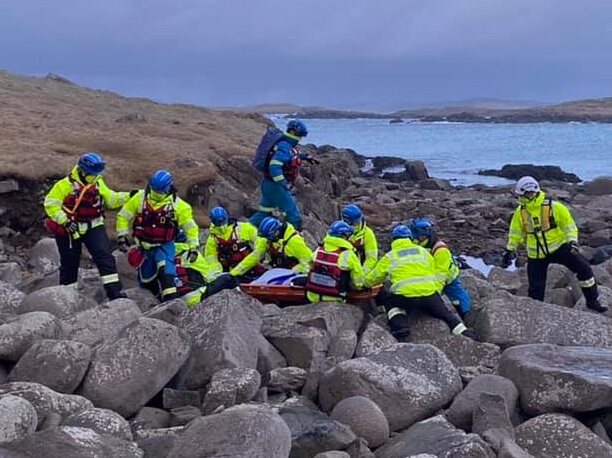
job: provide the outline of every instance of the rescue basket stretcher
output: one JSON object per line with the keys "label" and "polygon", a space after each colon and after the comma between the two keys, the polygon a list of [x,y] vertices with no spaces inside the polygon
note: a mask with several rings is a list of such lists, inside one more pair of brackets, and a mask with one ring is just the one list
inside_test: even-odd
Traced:
{"label": "rescue basket stretcher", "polygon": [[[264,303],[272,303],[286,305],[297,305],[306,303],[305,294],[305,289],[303,286],[291,285],[278,285],[252,284],[244,283],[240,285],[240,289],[247,294],[259,300]],[[376,285],[369,289],[350,291],[347,297],[347,302],[354,304],[370,300],[375,298],[381,289],[383,285]]]}

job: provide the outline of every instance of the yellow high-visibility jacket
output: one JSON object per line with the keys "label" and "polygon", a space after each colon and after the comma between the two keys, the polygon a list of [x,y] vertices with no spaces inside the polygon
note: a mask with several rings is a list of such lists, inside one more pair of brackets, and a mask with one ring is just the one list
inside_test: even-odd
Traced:
{"label": "yellow high-visibility jacket", "polygon": [[[198,272],[203,278],[207,282],[207,277],[206,277],[208,266],[203,255],[199,252],[195,262],[189,262],[189,252],[190,248],[188,244],[184,243],[175,243],[176,256],[180,258],[180,265],[187,269],[192,269]],[[189,285],[193,290],[182,296],[188,307],[193,308],[202,301],[202,296],[207,292],[207,283],[200,285]]]}
{"label": "yellow high-visibility jacket", "polygon": [[355,231],[348,240],[355,246],[359,258],[363,265],[363,269],[366,274],[370,272],[375,266],[378,260],[378,246],[376,237],[374,232],[364,221],[358,226],[356,227]]}
{"label": "yellow high-visibility jacket", "polygon": [[451,251],[443,241],[437,241],[431,249],[431,253],[434,259],[436,268],[436,275],[439,282],[440,290],[453,281],[460,275],[460,270],[454,259]]}
{"label": "yellow high-visibility jacket", "polygon": [[[110,189],[104,181],[101,175],[98,175],[93,183],[89,184],[82,182],[79,176],[78,168],[75,166],[69,175],[55,183],[44,199],[44,206],[47,216],[60,225],[65,225],[69,220],[69,216],[63,207],[65,198],[74,192],[73,180],[82,186],[96,186],[106,208],[111,209],[116,209],[121,207],[125,203],[129,196],[129,192],[117,192]],[[104,224],[104,218],[101,216],[88,223],[79,223],[79,232],[81,235],[85,233],[89,227],[96,227]]]}
{"label": "yellow high-visibility jacket", "polygon": [[521,204],[516,208],[511,220],[507,250],[516,251],[521,244],[526,244],[528,257],[532,259],[542,259],[558,250],[561,245],[578,240],[578,229],[568,208],[559,201],[547,199],[544,192],[540,192],[537,197],[525,205]]}
{"label": "yellow high-visibility jacket", "polygon": [[374,286],[390,278],[392,293],[409,297],[424,297],[432,295],[439,291],[439,283],[436,276],[435,262],[428,250],[416,244],[409,239],[397,239],[392,242],[390,251],[379,260],[373,271],[366,275],[366,286]]}
{"label": "yellow high-visibility jacket", "polygon": [[204,258],[207,265],[207,274],[206,278],[213,279],[223,272],[223,267],[219,261],[218,239],[226,241],[231,239],[235,230],[237,241],[247,243],[254,249],[255,241],[257,237],[257,228],[248,222],[237,222],[234,224],[230,224],[222,226],[211,225],[209,235],[205,245]]}
{"label": "yellow high-visibility jacket", "polygon": [[[174,208],[174,212],[176,216],[178,229],[181,228],[185,231],[188,247],[197,249],[199,245],[199,229],[193,218],[191,206],[179,197],[173,195],[169,195],[160,201],[152,201],[147,197],[147,202],[151,205],[154,210],[170,205]],[[117,215],[117,220],[116,224],[118,236],[126,236],[131,235],[132,227],[133,222],[136,216],[142,212],[145,204],[145,190],[140,190],[132,197],[127,201]],[[138,241],[137,239],[136,243],[146,250],[154,247],[158,245]]]}
{"label": "yellow high-visibility jacket", "polygon": [[258,236],[255,242],[255,246],[254,251],[250,254],[239,264],[230,271],[231,276],[238,276],[243,275],[262,261],[271,249],[277,250],[288,257],[295,259],[298,263],[292,270],[299,273],[308,273],[313,255],[312,251],[307,245],[304,239],[298,231],[290,224],[286,223],[287,226],[283,235],[278,241],[272,242],[262,237]]}
{"label": "yellow high-visibility jacket", "polygon": [[[337,264],[340,269],[350,273],[351,289],[360,289],[364,287],[365,281],[365,275],[361,264],[358,258],[354,247],[351,242],[342,238],[329,235],[326,235],[323,240],[322,249],[328,252],[332,252],[342,248],[345,250],[340,253]],[[335,302],[342,301],[342,298],[335,296],[320,295],[311,291],[307,291],[307,297],[310,302]],[[316,250],[313,258],[316,256]]]}

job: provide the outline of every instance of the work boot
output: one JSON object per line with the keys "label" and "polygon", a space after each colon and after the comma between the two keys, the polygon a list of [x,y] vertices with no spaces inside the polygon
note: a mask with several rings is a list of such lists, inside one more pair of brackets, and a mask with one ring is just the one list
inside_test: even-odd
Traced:
{"label": "work boot", "polygon": [[481,340],[480,336],[476,333],[476,331],[470,328],[468,328],[459,335],[461,335],[469,338],[475,341],[480,342]]}
{"label": "work boot", "polygon": [[406,341],[410,334],[408,317],[404,314],[395,315],[395,316],[389,320],[389,326],[392,334],[397,340],[401,342]]}
{"label": "work boot", "polygon": [[121,298],[127,298],[127,295],[121,290],[122,288],[121,284],[117,283],[113,283],[113,284],[108,285],[105,287],[107,298],[108,296],[109,302],[110,301]]}
{"label": "work boot", "polygon": [[599,299],[595,299],[587,303],[587,308],[588,308],[595,311],[599,313],[603,313],[607,311],[608,311],[608,307],[600,303]]}

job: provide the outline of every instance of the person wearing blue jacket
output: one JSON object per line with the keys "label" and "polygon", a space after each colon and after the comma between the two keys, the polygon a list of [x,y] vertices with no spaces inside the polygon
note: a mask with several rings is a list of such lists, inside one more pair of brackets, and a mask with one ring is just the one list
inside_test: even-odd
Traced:
{"label": "person wearing blue jacket", "polygon": [[294,184],[299,176],[299,169],[302,161],[317,162],[309,154],[299,152],[296,147],[300,140],[308,134],[306,124],[299,120],[290,120],[287,125],[286,131],[283,136],[270,151],[267,156],[261,188],[262,195],[258,211],[248,220],[257,228],[265,217],[271,216],[273,210],[277,209],[285,213],[287,222],[293,225],[296,230],[301,231],[302,227],[302,217],[294,196],[292,192]]}

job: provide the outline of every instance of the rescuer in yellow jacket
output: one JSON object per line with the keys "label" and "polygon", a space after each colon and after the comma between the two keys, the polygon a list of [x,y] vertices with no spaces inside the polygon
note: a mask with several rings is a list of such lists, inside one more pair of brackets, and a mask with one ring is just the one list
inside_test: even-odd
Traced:
{"label": "rescuer in yellow jacket", "polygon": [[128,192],[115,192],[109,188],[101,177],[106,165],[98,153],[89,152],[82,155],[69,175],[55,183],[45,198],[44,206],[47,217],[44,225],[54,235],[60,256],[60,285],[76,284],[83,243],[87,247],[97,267],[108,298],[111,300],[125,296],[120,281],[104,223],[104,208],[116,209],[122,206],[128,198]]}
{"label": "rescuer in yellow jacket", "polygon": [[179,229],[183,229],[186,234],[190,260],[195,261],[198,255],[199,239],[199,229],[193,218],[191,206],[176,195],[172,175],[167,170],[159,170],[152,175],[146,189],[139,191],[129,199],[117,215],[117,231],[120,250],[126,252],[129,246],[128,235],[132,237],[137,245],[144,253],[145,259],[139,269],[139,282],[148,283],[156,280],[161,283],[161,300],[166,301],[177,297],[177,281],[175,261],[175,238]]}
{"label": "rescuer in yellow jacket", "polygon": [[[248,222],[239,222],[232,218],[224,207],[213,207],[209,213],[211,223],[209,235],[205,245],[204,257],[207,265],[206,279],[212,280],[224,272],[228,272],[235,267],[253,251],[258,229]],[[260,264],[244,275],[256,278],[266,270]]]}
{"label": "rescuer in yellow jacket", "polygon": [[606,312],[608,307],[600,303],[597,286],[592,269],[587,259],[580,253],[578,243],[578,229],[568,208],[560,202],[546,197],[545,193],[541,191],[539,184],[533,177],[527,176],[518,179],[514,193],[518,196],[519,204],[514,213],[510,225],[509,238],[502,262],[502,267],[508,267],[516,255],[516,251],[521,244],[525,244],[527,249],[528,263],[527,269],[529,285],[529,297],[544,301],[548,266],[552,263],[562,264],[576,274],[586,301],[587,307],[598,312]]}
{"label": "rescuer in yellow jacket", "polygon": [[342,209],[341,214],[342,220],[352,226],[354,231],[349,240],[355,247],[358,258],[362,264],[365,274],[369,273],[374,267],[378,260],[378,246],[376,237],[373,230],[367,224],[361,208],[354,204],[349,204]]}
{"label": "rescuer in yellow jacket", "polygon": [[355,252],[355,248],[348,240],[353,233],[353,228],[344,221],[336,221],[330,225],[329,229],[320,246],[315,250],[314,257],[305,286],[307,298],[310,302],[341,302],[345,300],[348,292],[352,289],[360,289],[364,287],[365,278],[362,266]]}
{"label": "rescuer in yellow jacket", "polygon": [[392,239],[391,250],[380,259],[372,272],[366,275],[366,286],[373,286],[389,279],[391,284],[390,290],[381,292],[377,298],[377,303],[384,305],[387,312],[387,316],[392,333],[399,338],[406,338],[409,333],[409,328],[407,310],[419,310],[444,321],[448,324],[453,334],[463,335],[477,340],[477,334],[472,330],[467,328],[458,315],[447,307],[439,294],[439,284],[436,274],[435,262],[428,250],[416,244],[412,240],[413,236],[409,228],[403,225],[397,225],[392,232]]}
{"label": "rescuer in yellow jacket", "polygon": [[233,277],[241,277],[267,258],[269,268],[284,268],[291,269],[295,272],[304,274],[309,271],[313,253],[299,232],[289,223],[281,223],[276,217],[266,217],[260,223],[254,251],[229,272]]}

